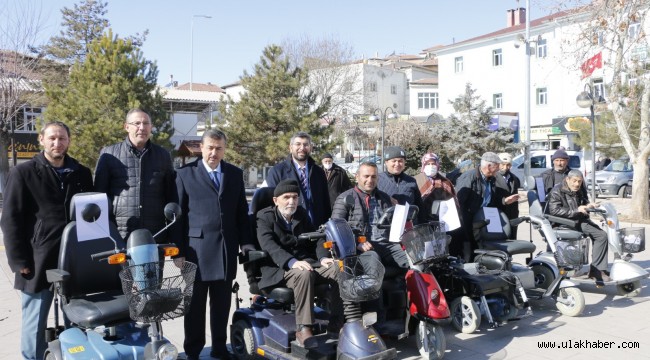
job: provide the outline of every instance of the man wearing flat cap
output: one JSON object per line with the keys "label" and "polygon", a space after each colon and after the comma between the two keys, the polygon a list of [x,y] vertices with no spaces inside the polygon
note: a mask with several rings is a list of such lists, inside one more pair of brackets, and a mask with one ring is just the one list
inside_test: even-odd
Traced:
{"label": "man wearing flat cap", "polygon": [[426,222],[428,217],[426,211],[424,211],[424,206],[419,188],[417,182],[414,177],[407,175],[404,171],[406,168],[406,152],[400,147],[396,146],[386,147],[383,157],[386,171],[379,174],[379,176],[377,188],[395,199],[400,205],[404,205],[407,201],[410,205],[416,205],[421,210],[418,214],[420,224]]}
{"label": "man wearing flat cap", "polygon": [[[504,205],[503,210],[509,220],[516,219],[519,215],[518,190],[520,186],[520,179],[515,175],[510,172],[512,165],[512,156],[507,153],[500,153],[498,155],[501,160],[501,164],[499,164],[499,170],[496,176],[496,186],[501,189],[510,196],[511,195],[517,195],[517,201]],[[511,230],[510,239],[517,239],[517,226],[511,226]]]}
{"label": "man wearing flat cap", "polygon": [[465,172],[458,178],[456,186],[457,192],[457,196],[462,215],[463,225],[467,235],[466,239],[470,240],[464,244],[464,256],[466,260],[470,260],[476,245],[472,228],[475,215],[485,207],[496,207],[503,211],[505,206],[514,203],[518,201],[518,195],[509,195],[502,189],[496,186],[496,175],[501,163],[500,157],[495,152],[487,152],[482,155],[479,167]]}
{"label": "man wearing flat cap", "polygon": [[[568,173],[572,170],[568,165],[569,161],[569,156],[563,148],[560,148],[552,155],[551,159],[554,167],[545,171],[541,174],[544,186],[544,193],[548,195],[553,188],[559,184],[563,184],[563,182]],[[583,181],[580,191],[585,198],[588,198],[586,185]]]}
{"label": "man wearing flat cap", "polygon": [[333,162],[333,156],[329,153],[324,153],[321,159],[321,164],[326,176],[330,201],[330,203],[333,207],[335,201],[339,194],[353,187],[352,184],[345,170]]}
{"label": "man wearing flat cap", "polygon": [[332,316],[328,325],[328,332],[338,332],[342,324],[343,311],[337,283],[339,269],[323,245],[324,239],[317,242],[307,241],[298,241],[298,236],[303,233],[315,231],[306,210],[299,205],[300,184],[295,179],[285,179],[278,183],[274,190],[273,197],[274,205],[260,211],[257,215],[257,236],[261,249],[268,252],[270,259],[266,259],[261,266],[262,277],[259,283],[259,289],[269,289],[279,286],[285,286],[293,289],[295,302],[296,338],[300,345],[309,348],[316,345],[311,326],[315,323],[313,313],[314,293],[316,284],[326,283],[330,285],[330,300]]}

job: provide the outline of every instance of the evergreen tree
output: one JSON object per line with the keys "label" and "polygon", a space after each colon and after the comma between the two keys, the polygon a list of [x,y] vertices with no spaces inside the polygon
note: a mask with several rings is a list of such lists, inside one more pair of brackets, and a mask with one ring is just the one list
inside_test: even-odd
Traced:
{"label": "evergreen tree", "polygon": [[221,105],[218,117],[229,138],[228,159],[239,166],[261,166],[275,163],[287,156],[290,138],[295,132],[302,131],[311,134],[316,150],[327,151],[332,146],[327,142],[332,129],[328,126],[321,126],[319,120],[327,110],[328,102],[316,107],[315,96],[310,92],[300,95],[307,87],[307,75],[302,68],[292,66],[278,45],[269,45],[264,50],[259,63],[254,66],[254,72],[250,76],[245,70],[241,80],[245,91],[238,103],[229,99]]}
{"label": "evergreen tree", "polygon": [[128,111],[132,108],[140,108],[149,113],[154,124],[153,141],[160,145],[170,148],[169,138],[173,131],[170,121],[162,105],[162,96],[156,89],[156,84],[158,72],[156,64],[143,58],[142,51],[129,40],[125,40],[115,36],[110,31],[91,43],[86,59],[83,63],[76,63],[72,68],[68,86],[46,86],[46,94],[51,101],[44,116],[48,120],[62,120],[71,128],[72,143],[69,154],[94,169],[101,147],[124,140],[126,135],[123,125]]}
{"label": "evergreen tree", "polygon": [[455,163],[465,159],[479,159],[485,151],[499,152],[512,150],[515,146],[512,142],[514,132],[510,129],[500,128],[496,130],[489,130],[492,114],[492,108],[486,105],[486,102],[476,95],[476,90],[471,88],[471,84],[467,82],[464,94],[459,95],[455,100],[449,102],[453,105],[455,113],[446,121],[433,123],[433,132],[440,141],[441,150],[439,155],[446,157]]}

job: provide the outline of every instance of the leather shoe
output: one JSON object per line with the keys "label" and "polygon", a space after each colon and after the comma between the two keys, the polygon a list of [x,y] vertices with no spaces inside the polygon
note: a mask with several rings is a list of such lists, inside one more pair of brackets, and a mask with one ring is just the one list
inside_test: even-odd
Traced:
{"label": "leather shoe", "polygon": [[597,286],[603,286],[604,282],[608,282],[612,280],[611,279],[606,272],[607,271],[602,271],[594,267],[591,267],[589,272],[588,277],[595,280]]}
{"label": "leather shoe", "polygon": [[300,327],[300,330],[296,331],[296,339],[301,346],[305,348],[313,348],[317,346],[317,342],[313,335],[311,328],[304,325]]}

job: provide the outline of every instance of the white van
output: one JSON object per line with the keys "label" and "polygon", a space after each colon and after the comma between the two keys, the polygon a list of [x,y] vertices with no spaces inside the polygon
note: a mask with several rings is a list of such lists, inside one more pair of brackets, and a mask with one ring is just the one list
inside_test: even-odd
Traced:
{"label": "white van", "polygon": [[[552,168],[553,164],[551,160],[552,155],[555,153],[555,150],[548,150],[546,151],[531,151],[530,166],[530,174],[534,177],[538,177],[545,171]],[[585,171],[585,164],[582,151],[574,151],[568,150],[566,151],[569,156],[568,166],[572,169],[580,170],[584,175]],[[513,157],[511,172],[519,178],[523,187],[525,181],[524,176],[524,161],[525,159],[523,154]]]}

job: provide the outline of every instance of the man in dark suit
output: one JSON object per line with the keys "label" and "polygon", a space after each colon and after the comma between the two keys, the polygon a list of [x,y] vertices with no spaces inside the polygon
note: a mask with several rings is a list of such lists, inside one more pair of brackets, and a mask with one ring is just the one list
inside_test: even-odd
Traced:
{"label": "man in dark suit", "polygon": [[210,354],[213,358],[230,358],[226,347],[227,327],[232,296],[231,292],[232,282],[236,275],[239,247],[243,252],[254,249],[250,235],[250,226],[242,170],[223,160],[227,142],[227,136],[220,130],[211,129],[204,132],[200,146],[203,158],[178,169],[176,180],[180,203],[185,215],[180,222],[183,235],[181,249],[186,259],[198,265],[193,296],[188,312],[184,319],[185,338],[184,347],[188,359],[197,359],[205,344],[205,318],[207,297],[210,296],[210,323],[212,339],[212,350]]}
{"label": "man in dark suit", "polygon": [[317,227],[325,223],[329,218],[331,214],[331,209],[327,179],[324,170],[318,166],[310,156],[313,144],[310,135],[304,132],[299,132],[291,137],[289,148],[291,154],[283,161],[275,165],[269,172],[266,180],[268,187],[276,187],[283,179],[295,179],[300,184],[300,205],[307,210],[311,222]]}

